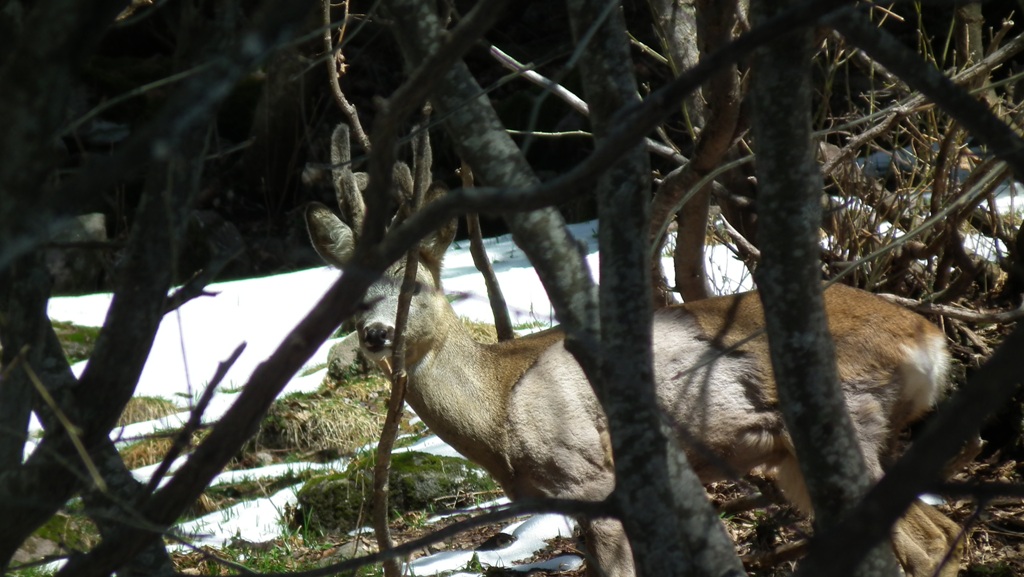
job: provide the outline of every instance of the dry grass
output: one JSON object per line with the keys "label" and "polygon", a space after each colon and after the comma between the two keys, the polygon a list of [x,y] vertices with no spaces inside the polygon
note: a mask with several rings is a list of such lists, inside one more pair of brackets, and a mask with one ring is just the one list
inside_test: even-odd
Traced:
{"label": "dry grass", "polygon": [[118,421],[118,426],[123,426],[135,423],[149,421],[170,415],[176,413],[183,411],[172,402],[163,398],[147,397],[133,397],[127,404]]}
{"label": "dry grass", "polygon": [[273,452],[292,452],[306,455],[320,453],[345,455],[353,453],[377,439],[386,413],[386,401],[390,388],[390,382],[378,373],[338,383],[332,383],[321,392],[310,395],[296,395],[275,402],[262,422],[259,431],[243,452],[267,451]]}
{"label": "dry grass", "polygon": [[134,469],[155,464],[161,461],[170,449],[174,440],[170,437],[152,437],[135,442],[121,450],[120,453],[125,464],[128,469]]}
{"label": "dry grass", "polygon": [[461,318],[463,324],[475,340],[482,343],[493,343],[497,342],[497,337],[496,330],[493,324],[477,322],[466,318]]}

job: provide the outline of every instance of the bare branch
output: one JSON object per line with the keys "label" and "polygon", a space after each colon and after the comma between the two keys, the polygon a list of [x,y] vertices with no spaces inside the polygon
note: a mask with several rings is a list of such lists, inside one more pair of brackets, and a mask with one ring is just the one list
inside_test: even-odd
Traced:
{"label": "bare branch", "polygon": [[246,343],[240,343],[228,358],[221,362],[199,400],[191,411],[189,420],[176,436],[172,445],[152,476],[145,490],[146,493],[152,493],[169,470],[174,461],[190,444],[192,435],[202,426],[202,417],[220,383],[245,349]]}
{"label": "bare branch", "polygon": [[[492,311],[498,341],[512,340],[515,335],[508,312],[508,308],[482,240],[479,217],[478,213],[466,213],[466,220],[470,242],[470,249],[476,268],[483,276],[490,306]],[[464,189],[470,189],[474,186],[472,171],[469,165],[463,162],[460,171],[460,175]]]}
{"label": "bare branch", "polygon": [[973,310],[958,306],[925,302],[892,294],[881,293],[877,295],[895,303],[923,314],[933,314],[975,324],[1005,324],[1012,323],[1024,318],[1024,307],[1011,310]]}
{"label": "bare branch", "polygon": [[1018,180],[1024,180],[1024,140],[984,105],[934,67],[923,62],[921,57],[911,51],[889,34],[875,26],[860,11],[852,10],[827,19],[827,23],[835,28],[845,37],[912,87],[940,106],[967,129],[974,136],[989,146],[993,154],[1009,164]]}
{"label": "bare branch", "polygon": [[[489,50],[491,54],[497,61],[508,69],[517,73],[527,80],[538,86],[547,90],[568,104],[572,108],[587,118],[590,113],[588,104],[562,85],[540,74],[528,66],[519,62],[497,47],[492,45]],[[670,147],[646,137],[644,143],[646,150],[679,164],[685,164],[689,160]],[[529,134],[539,134],[531,132]]]}
{"label": "bare branch", "polygon": [[[343,278],[339,279],[270,356],[257,367],[235,402],[172,478],[140,506],[140,516],[154,527],[167,527],[177,520],[183,510],[196,499],[242,445],[256,432],[260,418],[290,379],[343,320],[354,312],[367,288],[383,272],[384,266],[349,267]],[[105,576],[124,558],[133,555],[150,541],[159,537],[159,533],[133,529],[119,532],[118,538],[106,540],[86,555],[72,559],[58,574],[62,576]]]}
{"label": "bare branch", "polygon": [[[340,87],[340,76],[346,65],[340,41],[336,50],[333,44],[331,13],[331,0],[322,0],[323,23],[325,28],[323,39],[326,57],[325,62],[328,72],[328,83],[335,101],[346,116],[354,136],[366,153],[371,153],[371,143],[361,124],[356,108],[347,99]],[[343,4],[345,12],[343,18],[339,37],[344,38],[344,30],[348,20],[350,4],[349,0],[344,0]]]}
{"label": "bare branch", "polygon": [[409,555],[430,546],[444,541],[466,531],[523,515],[534,513],[559,513],[580,516],[598,517],[607,516],[610,508],[606,502],[581,501],[561,499],[524,499],[505,505],[488,509],[482,515],[454,523],[422,537],[396,546],[392,549],[306,571],[277,573],[263,573],[260,577],[327,577],[353,571],[361,567]]}

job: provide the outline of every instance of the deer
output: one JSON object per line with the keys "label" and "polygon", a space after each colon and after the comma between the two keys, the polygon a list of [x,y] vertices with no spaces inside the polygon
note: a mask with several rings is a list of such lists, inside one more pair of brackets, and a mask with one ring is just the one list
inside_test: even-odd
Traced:
{"label": "deer", "polygon": [[[511,499],[554,498],[601,501],[613,492],[615,480],[607,420],[586,376],[563,345],[564,333],[558,327],[497,343],[480,343],[471,336],[445,296],[441,282],[442,260],[456,232],[453,220],[420,243],[419,287],[411,302],[404,334],[408,404],[431,431],[461,454],[486,469]],[[780,413],[759,295],[751,292],[664,307],[654,312],[652,337],[658,405],[697,475],[706,484],[758,469],[771,473],[786,499],[806,514],[813,514],[794,449]],[[925,415],[945,392],[950,361],[944,334],[924,317],[862,290],[835,283],[824,291],[824,302],[835,347],[839,379],[867,466],[874,481],[882,476],[882,461],[899,430]],[[322,203],[309,203],[304,214],[313,247],[327,263],[344,269],[358,243],[366,176],[351,173],[345,132],[338,128],[332,154],[339,205],[349,220],[347,224]],[[959,526],[919,499],[894,526],[891,542],[897,559],[910,577],[955,577],[959,567]],[[390,356],[405,262],[394,263],[368,290],[354,321],[363,355],[384,366]],[[627,577],[635,574],[631,551],[620,521],[612,518],[579,519],[588,552],[587,574]]]}

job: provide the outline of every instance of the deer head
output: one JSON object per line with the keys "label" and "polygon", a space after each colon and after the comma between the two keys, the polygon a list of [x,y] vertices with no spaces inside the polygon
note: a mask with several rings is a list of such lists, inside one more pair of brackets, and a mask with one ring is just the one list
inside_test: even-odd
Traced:
{"label": "deer head", "polygon": [[[333,181],[340,209],[348,221],[344,222],[322,203],[314,202],[307,206],[305,213],[307,227],[313,247],[328,264],[343,270],[349,267],[358,242],[365,213],[363,194],[369,183],[366,173],[352,173],[348,126],[340,123],[332,137],[332,161]],[[409,320],[406,327],[407,363],[413,365],[428,351],[439,327],[452,313],[441,288],[440,274],[443,255],[454,238],[457,223],[453,220],[445,224],[420,243],[416,290],[410,304]],[[390,266],[379,280],[368,289],[362,306],[354,319],[363,351],[371,361],[379,361],[391,355],[400,290],[405,272],[405,261]],[[403,163],[397,163],[394,172],[394,187],[388,194],[401,203],[413,203],[413,172]],[[432,183],[425,195],[424,203],[446,192],[443,183]]]}

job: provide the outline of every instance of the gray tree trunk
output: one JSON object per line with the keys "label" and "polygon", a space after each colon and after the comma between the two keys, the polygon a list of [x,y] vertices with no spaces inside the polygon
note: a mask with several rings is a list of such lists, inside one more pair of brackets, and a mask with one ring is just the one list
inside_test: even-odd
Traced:
{"label": "gray tree trunk", "polygon": [[[731,571],[741,575],[743,571],[732,544],[681,452],[673,454],[660,427],[653,378],[651,339],[651,283],[647,236],[651,180],[649,158],[643,146],[639,143],[601,176],[597,189],[599,218],[601,347],[599,379],[591,379],[608,417],[616,472],[615,500],[631,545],[638,575],[719,575]],[[603,0],[569,0],[570,19],[577,43],[596,30],[587,46],[576,46],[594,134],[599,139],[608,132],[615,113],[639,100],[625,25],[619,7],[603,13],[609,4]],[[678,514],[665,517],[663,508],[667,505]]]}
{"label": "gray tree trunk", "polygon": [[[821,215],[822,178],[815,160],[811,121],[813,87],[811,81],[812,31],[792,32],[755,52],[752,81],[753,125],[759,187],[760,247],[763,256],[756,275],[764,307],[773,368],[785,423],[792,438],[815,512],[817,527],[825,529],[837,522],[865,493],[871,483],[837,379],[833,347],[824,310],[818,238]],[[875,548],[859,568],[857,575],[895,575],[899,572],[888,544]],[[795,7],[799,2],[789,1],[782,3],[754,3],[750,8],[756,24],[783,9]]]}

